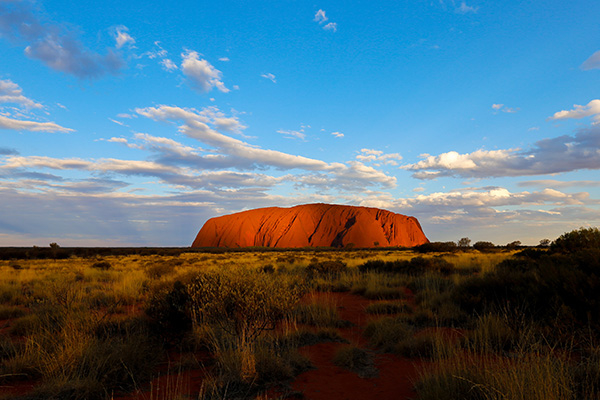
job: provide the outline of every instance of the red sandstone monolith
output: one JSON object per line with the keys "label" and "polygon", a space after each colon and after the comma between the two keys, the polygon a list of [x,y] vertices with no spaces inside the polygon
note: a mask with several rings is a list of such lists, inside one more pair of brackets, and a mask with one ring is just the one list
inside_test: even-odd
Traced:
{"label": "red sandstone monolith", "polygon": [[191,247],[226,247],[230,248],[249,247],[270,247],[283,248],[306,247],[350,247],[361,248],[384,247],[411,247],[429,242],[416,218],[407,216],[376,208],[322,204],[309,204],[286,208],[272,207],[250,210],[209,219],[201,229]]}

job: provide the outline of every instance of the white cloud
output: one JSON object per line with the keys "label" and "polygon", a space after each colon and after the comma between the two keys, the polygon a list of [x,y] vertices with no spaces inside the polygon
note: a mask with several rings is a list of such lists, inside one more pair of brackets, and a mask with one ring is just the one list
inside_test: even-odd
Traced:
{"label": "white cloud", "polygon": [[322,28],[325,30],[332,30],[333,32],[337,32],[337,23],[332,22],[327,24]]}
{"label": "white cloud", "polygon": [[122,122],[116,120],[111,118],[109,118],[107,119],[114,123],[122,126],[128,126]]}
{"label": "white cloud", "polygon": [[330,30],[334,32],[338,31],[337,30],[337,23],[333,22],[330,22],[326,24],[324,23],[330,19],[326,16],[325,10],[319,9],[315,15],[314,20],[315,21],[320,25],[322,25],[323,30]]}
{"label": "white cloud", "polygon": [[319,23],[323,23],[327,21],[328,19],[324,10],[320,9],[319,9],[315,15],[314,20],[315,21]]}
{"label": "white cloud", "polygon": [[288,138],[297,138],[305,141],[306,135],[303,130],[299,131],[289,130],[278,130],[277,133],[279,133],[283,135]]}
{"label": "white cloud", "polygon": [[183,61],[181,67],[184,74],[191,82],[193,87],[203,92],[208,92],[214,87],[220,91],[226,93],[230,91],[222,81],[222,73],[213,66],[205,59],[200,59],[197,52],[188,50],[187,52],[182,54]]}
{"label": "white cloud", "polygon": [[13,119],[6,117],[0,115],[0,129],[19,130],[37,131],[52,132],[72,132],[73,129],[66,128],[59,125],[53,122],[42,122],[19,120]]}
{"label": "white cloud", "polygon": [[171,72],[178,69],[177,65],[171,60],[167,58],[160,60],[160,63],[166,71]]}
{"label": "white cloud", "polygon": [[80,40],[76,32],[68,29],[66,24],[61,24],[53,22],[36,8],[33,2],[23,1],[0,1],[0,36],[16,42],[30,43],[25,47],[25,54],[33,59],[37,59],[52,69],[76,76],[80,78],[97,78],[108,73],[116,73],[125,66],[122,58],[110,49],[103,56],[85,47]]}
{"label": "white cloud", "polygon": [[459,7],[458,6],[455,10],[456,13],[464,14],[471,13],[477,13],[478,9],[478,7],[468,6],[465,1],[462,1]]}
{"label": "white cloud", "polygon": [[274,83],[278,82],[276,80],[276,79],[275,75],[271,73],[267,73],[265,74],[261,74],[261,77],[271,80]]}
{"label": "white cloud", "polygon": [[344,136],[344,134],[340,132],[336,132],[338,131],[334,132],[331,132],[331,135],[335,136],[337,138],[343,138]]}
{"label": "white cloud", "polygon": [[414,171],[413,177],[420,179],[433,179],[438,177],[453,176],[482,178],[487,177],[520,176],[549,174],[587,169],[593,170],[600,169],[600,127],[595,126],[588,129],[583,129],[573,136],[566,135],[538,141],[528,150],[514,149],[487,151],[489,150],[478,150],[472,153],[462,154],[452,151],[435,156],[425,155],[425,159],[416,163],[405,165],[403,169]]}
{"label": "white cloud", "polygon": [[135,43],[135,39],[129,35],[128,30],[128,28],[124,26],[119,26],[115,28],[115,31],[114,36],[115,34],[116,48],[118,49],[122,48],[125,44],[127,44],[131,46]]}
{"label": "white cloud", "polygon": [[585,187],[600,187],[600,181],[594,181],[590,180],[580,181],[576,180],[570,181],[563,181],[547,179],[548,180],[538,180],[518,182],[518,186],[523,187],[532,187],[555,188]]}
{"label": "white cloud", "polygon": [[507,113],[515,113],[519,111],[519,108],[517,108],[505,107],[504,104],[493,104],[492,107],[495,110],[500,111]]}
{"label": "white cloud", "polygon": [[27,108],[42,108],[42,105],[28,98],[23,95],[22,90],[17,84],[7,79],[8,80],[0,80],[0,103],[11,103],[18,104]]}
{"label": "white cloud", "polygon": [[600,100],[596,99],[591,101],[585,106],[575,104],[573,109],[569,110],[564,110],[557,112],[552,116],[548,119],[554,120],[569,119],[579,119],[591,116],[593,116],[594,124],[600,123]]}
{"label": "white cloud", "polygon": [[394,153],[384,154],[384,152],[379,150],[369,149],[364,148],[360,150],[360,154],[356,156],[356,159],[365,162],[374,162],[381,163],[394,166],[398,165],[397,161],[401,160],[402,156],[398,153]]}
{"label": "white cloud", "polygon": [[600,50],[594,53],[585,61],[584,61],[580,67],[583,70],[585,70],[600,69]]}
{"label": "white cloud", "polygon": [[219,61],[225,62],[229,62],[231,60],[227,57],[222,57],[218,59],[220,60]]}

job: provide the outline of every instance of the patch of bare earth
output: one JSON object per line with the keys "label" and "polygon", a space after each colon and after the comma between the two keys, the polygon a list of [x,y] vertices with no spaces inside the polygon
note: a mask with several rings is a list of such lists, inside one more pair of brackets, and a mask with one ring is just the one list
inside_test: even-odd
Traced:
{"label": "patch of bare earth", "polygon": [[[375,361],[379,376],[368,378],[361,378],[355,373],[333,364],[334,353],[345,344],[335,343],[322,343],[302,348],[301,352],[310,358],[316,369],[301,373],[292,384],[293,389],[303,393],[306,399],[342,399],[409,399],[417,397],[413,387],[414,383],[417,377],[419,361],[403,358],[390,354],[377,354]],[[353,326],[339,330],[341,335],[348,341],[361,347],[367,347],[367,341],[362,334],[369,317],[365,310],[368,305],[374,302],[359,296],[347,293],[327,293],[327,296],[333,297],[338,305],[338,310],[342,319],[352,322]]]}

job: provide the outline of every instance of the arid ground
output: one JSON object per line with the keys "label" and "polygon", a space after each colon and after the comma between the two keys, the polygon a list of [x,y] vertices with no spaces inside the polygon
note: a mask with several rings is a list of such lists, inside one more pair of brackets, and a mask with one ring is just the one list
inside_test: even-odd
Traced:
{"label": "arid ground", "polygon": [[33,258],[33,253],[0,261],[0,399],[221,399],[248,398],[365,399],[600,399],[599,311],[600,307],[600,251],[594,241],[597,230],[579,230],[564,235],[545,248],[462,247],[438,242],[410,250],[394,249],[340,251],[324,249],[220,251],[158,250],[153,254],[135,254],[74,256],[55,247],[49,258]]}

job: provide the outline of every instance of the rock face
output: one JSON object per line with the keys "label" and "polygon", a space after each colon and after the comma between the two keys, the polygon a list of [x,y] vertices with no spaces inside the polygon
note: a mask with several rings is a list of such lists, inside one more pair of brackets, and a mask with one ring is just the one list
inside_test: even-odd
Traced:
{"label": "rock face", "polygon": [[298,247],[340,247],[353,246],[357,248],[363,248],[397,246],[410,247],[429,242],[416,218],[406,216],[375,208],[322,204],[310,204],[286,208],[273,207],[250,210],[213,218],[206,222],[193,242],[192,247],[227,247],[231,248],[256,246],[263,247],[289,248]]}

